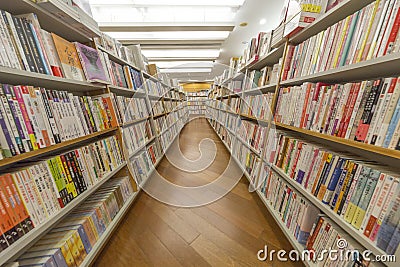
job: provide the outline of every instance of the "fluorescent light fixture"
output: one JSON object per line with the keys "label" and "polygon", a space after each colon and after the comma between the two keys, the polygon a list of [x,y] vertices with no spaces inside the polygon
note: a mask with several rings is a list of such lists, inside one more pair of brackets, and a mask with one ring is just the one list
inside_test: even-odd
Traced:
{"label": "fluorescent light fixture", "polygon": [[259,22],[260,25],[262,25],[266,24],[267,20],[264,18],[262,18]]}
{"label": "fluorescent light fixture", "polygon": [[171,68],[173,69],[160,69],[160,72],[165,73],[210,73],[212,69],[210,68],[198,68],[190,69],[184,68],[180,69],[176,68]]}
{"label": "fluorescent light fixture", "polygon": [[117,6],[114,5],[110,6],[95,6],[91,9],[95,20],[99,23],[112,22],[137,22],[135,23],[144,22],[151,23],[162,22],[166,23],[201,22],[205,23],[210,22],[232,22],[237,12],[237,8],[226,6],[166,6],[148,6],[142,7],[128,6]]}
{"label": "fluorescent light fixture", "polygon": [[106,0],[89,0],[89,3],[94,6],[103,5],[133,5],[154,6],[152,5],[161,6],[170,6],[168,5],[177,6],[242,6],[245,0],[204,0],[200,1],[196,0],[167,0],[169,1],[163,0],[116,0],[112,1]]}
{"label": "fluorescent light fixture", "polygon": [[158,61],[160,62],[150,62],[156,64],[157,66],[158,67],[162,69],[175,68],[212,68],[214,64],[212,61],[168,61],[164,62]]}
{"label": "fluorescent light fixture", "polygon": [[222,40],[226,39],[229,35],[230,31],[169,31],[167,32],[107,32],[108,35],[119,40],[139,40],[137,41],[144,40]]}
{"label": "fluorescent light fixture", "polygon": [[209,57],[213,58],[217,58],[219,55],[220,51],[217,49],[187,49],[183,50],[175,49],[166,50],[168,49],[152,50],[148,50],[142,49],[142,53],[143,53],[145,57],[150,58],[205,58],[209,58]]}

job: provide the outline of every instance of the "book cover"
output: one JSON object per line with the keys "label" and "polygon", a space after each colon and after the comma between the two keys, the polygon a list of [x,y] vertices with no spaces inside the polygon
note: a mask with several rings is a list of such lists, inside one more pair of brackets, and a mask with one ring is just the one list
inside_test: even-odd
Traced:
{"label": "book cover", "polygon": [[74,44],[53,33],[51,33],[53,40],[63,71],[65,78],[83,81],[85,80],[85,75],[84,77],[83,69],[81,64]]}
{"label": "book cover", "polygon": [[101,61],[98,50],[79,43],[75,42],[75,46],[83,68],[86,78],[89,82],[94,80],[107,81],[107,78],[102,64]]}

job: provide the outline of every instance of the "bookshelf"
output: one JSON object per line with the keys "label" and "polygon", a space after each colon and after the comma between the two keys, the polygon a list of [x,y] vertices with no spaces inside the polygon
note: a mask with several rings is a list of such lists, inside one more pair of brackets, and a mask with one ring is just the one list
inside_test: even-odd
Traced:
{"label": "bookshelf", "polygon": [[[360,231],[347,222],[327,205],[310,193],[300,184],[280,169],[266,160],[268,148],[266,144],[260,154],[229,129],[226,117],[220,115],[220,112],[235,114],[243,120],[251,121],[262,126],[268,127],[268,137],[274,136],[273,130],[277,130],[311,142],[336,153],[345,153],[355,155],[360,159],[367,161],[372,161],[377,170],[381,167],[383,173],[388,168],[395,177],[399,177],[399,150],[390,149],[317,132],[281,123],[275,122],[273,117],[279,96],[280,89],[290,86],[299,86],[306,82],[315,83],[320,82],[325,83],[342,84],[370,80],[383,77],[397,77],[400,73],[400,56],[397,52],[351,64],[294,78],[282,80],[285,65],[288,55],[288,46],[299,44],[372,3],[372,0],[360,1],[345,0],[319,17],[307,27],[292,36],[283,39],[275,45],[271,51],[256,61],[246,65],[237,71],[248,75],[251,71],[259,70],[277,63],[281,60],[282,65],[277,83],[267,85],[246,90],[242,89],[239,94],[242,98],[267,94],[273,94],[271,102],[272,117],[270,116],[265,120],[246,114],[234,111],[228,111],[233,92],[225,83],[217,82],[221,79],[217,77],[213,88],[208,95],[210,99],[208,106],[208,120],[210,124],[246,176],[250,183],[261,174],[261,168],[255,173],[253,169],[251,176],[246,170],[246,163],[236,157],[237,150],[243,145],[248,148],[250,153],[256,154],[272,173],[276,174],[282,181],[299,195],[321,211],[326,217],[337,224],[337,228],[346,236],[354,238],[353,243],[361,248],[371,250],[373,255],[388,255]],[[288,230],[280,215],[273,209],[262,192],[257,188],[257,193],[262,201],[294,248],[300,252],[305,249]],[[390,266],[396,266],[395,262],[382,262],[374,264]],[[227,135],[223,132],[225,131],[232,137],[231,146],[226,143]],[[394,254],[398,258],[400,254],[399,246]],[[225,82],[238,74],[233,73],[231,77],[225,78]],[[312,263],[303,262],[307,266],[316,266]],[[258,179],[264,180],[265,176]],[[222,104],[226,105],[228,108],[223,107]]]}
{"label": "bookshelf", "polygon": [[84,136],[71,140],[60,143],[47,147],[32,151],[17,155],[13,157],[0,160],[0,169],[2,169],[13,164],[23,162],[27,160],[31,159],[35,157],[40,157],[50,155],[64,150],[64,151],[78,146],[84,143],[90,142],[97,138],[100,138],[107,135],[115,132],[119,128],[115,127],[116,128],[112,128],[98,132]]}
{"label": "bookshelf", "polygon": [[[95,80],[92,82],[82,81],[64,78],[0,66],[0,83],[5,84],[34,86],[64,92],[79,97],[100,97],[103,102],[104,111],[112,107],[114,113],[119,112],[121,101],[130,101],[134,98],[144,102],[144,116],[137,114],[126,119],[124,112],[117,116],[116,126],[101,126],[108,115],[100,114],[97,118],[93,117],[93,120],[99,119],[97,126],[101,128],[91,133],[69,140],[61,142],[35,150],[30,151],[0,160],[0,166],[1,174],[6,174],[32,164],[32,162],[73,150],[92,144],[106,137],[114,137],[119,149],[117,150],[123,162],[110,172],[100,175],[98,181],[70,201],[65,207],[60,209],[17,240],[7,248],[0,252],[0,265],[17,260],[23,253],[31,247],[42,237],[81,205],[103,185],[108,181],[121,176],[128,176],[133,188],[136,192],[126,201],[104,233],[80,266],[88,266],[92,264],[116,228],[126,214],[144,184],[151,175],[171,145],[179,134],[187,118],[186,107],[183,105],[175,110],[176,104],[183,104],[186,100],[183,93],[168,82],[151,76],[131,63],[102,47],[97,45],[93,38],[98,37],[102,34],[97,28],[83,21],[82,16],[76,8],[68,7],[64,2],[57,0],[50,0],[45,3],[37,4],[29,0],[17,0],[13,1],[1,1],[0,9],[7,11],[14,15],[28,13],[35,13],[42,28],[72,42],[89,43],[101,53],[105,53],[110,61],[124,66],[128,66],[137,72],[135,77],[141,81],[141,88],[136,90],[111,84],[106,81]],[[152,137],[128,156],[128,149],[123,142],[123,130],[143,122],[148,123]],[[150,99],[159,101],[166,108],[171,109],[159,115],[164,116],[177,110],[184,115],[166,126],[162,133],[156,134],[154,120],[158,115],[153,116],[151,112]],[[153,171],[147,173],[147,177],[141,184],[137,184],[135,173],[131,165],[134,156],[142,152],[150,159],[151,148],[155,150],[159,147],[159,151],[154,152],[157,156],[156,161],[149,161]],[[151,91],[149,80],[158,85],[161,89]],[[160,144],[164,133],[167,137],[163,148]],[[110,98],[110,102],[104,105],[105,98]],[[57,14],[48,10],[61,10]],[[172,106],[165,102],[177,103]],[[64,20],[74,21],[74,23],[68,23]],[[110,116],[107,123],[111,123]],[[88,103],[87,110],[91,109]],[[110,69],[105,68],[107,73]],[[50,175],[49,179],[53,179]]]}
{"label": "bookshelf", "polygon": [[45,235],[55,225],[60,221],[67,215],[75,208],[81,204],[102,185],[111,178],[123,168],[127,165],[124,163],[105,177],[95,185],[80,195],[76,198],[64,208],[57,213],[44,223],[35,228],[18,240],[7,249],[1,252],[0,265],[4,264],[11,260],[15,259],[31,246],[41,237]]}
{"label": "bookshelf", "polygon": [[[86,24],[80,20],[79,15],[76,10],[71,8],[60,0],[49,0],[48,6],[52,6],[61,11],[58,16],[53,12],[48,11],[44,7],[29,0],[15,0],[13,1],[2,1],[0,4],[0,9],[15,14],[35,13],[38,17],[42,27],[49,32],[53,32],[65,38],[70,41],[77,41],[83,43],[90,41],[94,37],[99,36],[100,32],[98,28]],[[65,17],[70,19],[70,23],[66,23],[61,17]]]}

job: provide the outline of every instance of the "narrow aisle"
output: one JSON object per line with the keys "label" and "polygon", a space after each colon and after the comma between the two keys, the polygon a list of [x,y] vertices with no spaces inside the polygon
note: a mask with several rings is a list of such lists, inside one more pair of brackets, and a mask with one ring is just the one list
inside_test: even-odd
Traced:
{"label": "narrow aisle", "polygon": [[[248,180],[244,176],[232,191],[217,201],[205,206],[194,208],[180,208],[167,205],[155,200],[144,192],[141,192],[134,204],[96,261],[95,266],[236,266],[302,266],[301,262],[296,264],[287,262],[269,261],[262,262],[257,259],[257,252],[267,244],[269,250],[285,249],[287,251],[292,250],[291,246],[259,198],[256,193],[248,193]],[[199,173],[187,173],[176,168],[164,158],[157,169],[160,174],[168,180],[176,184],[184,186],[193,186],[205,184],[217,178],[224,170],[229,160],[229,153],[206,120],[207,119],[196,119],[185,126],[180,135],[180,147],[185,156],[193,160],[200,156],[198,145],[201,139],[208,138],[213,140],[217,147],[217,156],[215,161],[205,170]]]}

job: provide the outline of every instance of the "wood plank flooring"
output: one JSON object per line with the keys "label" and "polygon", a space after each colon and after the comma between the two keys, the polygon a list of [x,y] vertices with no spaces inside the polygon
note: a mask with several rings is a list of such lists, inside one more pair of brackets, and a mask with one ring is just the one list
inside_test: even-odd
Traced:
{"label": "wood plank flooring", "polygon": [[[232,191],[219,200],[205,206],[193,208],[182,208],[170,206],[162,203],[142,192],[110,240],[101,253],[94,265],[102,267],[111,266],[266,266],[303,266],[302,263],[270,261],[261,262],[257,258],[257,252],[267,244],[269,250],[274,250],[284,249],[288,251],[293,249],[276,223],[256,194],[248,192],[248,180],[244,176]],[[203,138],[210,138],[217,144],[217,159],[205,170],[199,173],[187,173],[176,168],[164,157],[157,170],[163,177],[176,184],[184,186],[193,186],[206,184],[215,179],[223,172],[229,160],[229,153],[211,127],[205,119],[196,119],[185,126],[180,135],[180,146],[185,156],[193,160],[200,156],[198,145]]]}

